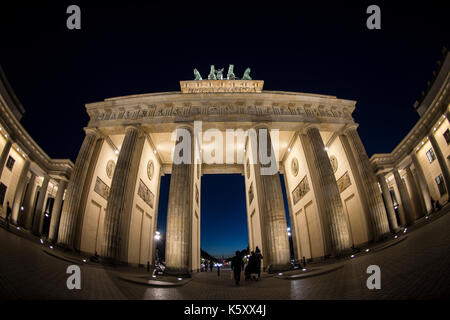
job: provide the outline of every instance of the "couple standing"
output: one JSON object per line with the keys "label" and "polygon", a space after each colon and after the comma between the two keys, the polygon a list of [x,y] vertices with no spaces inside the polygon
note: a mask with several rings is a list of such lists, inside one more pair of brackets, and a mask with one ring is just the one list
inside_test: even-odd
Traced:
{"label": "couple standing", "polygon": [[[245,267],[245,272],[246,280],[251,278],[251,274],[257,274],[259,280],[260,279],[260,275],[262,255],[260,250],[257,246],[255,252],[252,251],[246,269]],[[236,250],[236,255],[231,262],[232,274],[234,278],[236,285],[239,285],[241,272],[244,268],[244,264],[243,259],[240,252]]]}

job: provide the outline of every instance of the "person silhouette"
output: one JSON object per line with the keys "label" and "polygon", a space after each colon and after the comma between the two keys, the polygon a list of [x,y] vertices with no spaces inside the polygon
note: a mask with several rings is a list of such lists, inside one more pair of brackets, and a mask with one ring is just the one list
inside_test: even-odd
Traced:
{"label": "person silhouette", "polygon": [[234,258],[233,256],[231,263],[231,267],[234,275],[234,278],[236,285],[239,285],[241,272],[243,270],[244,266],[244,264],[241,255],[239,251],[236,251],[235,254],[236,254]]}
{"label": "person silhouette", "polygon": [[262,278],[261,277],[261,261],[263,258],[263,257],[259,248],[257,245],[255,250],[256,260],[256,270],[258,275],[258,279]]}
{"label": "person silhouette", "polygon": [[6,219],[7,229],[9,229],[10,217],[12,213],[12,209],[11,209],[9,201],[7,201]]}

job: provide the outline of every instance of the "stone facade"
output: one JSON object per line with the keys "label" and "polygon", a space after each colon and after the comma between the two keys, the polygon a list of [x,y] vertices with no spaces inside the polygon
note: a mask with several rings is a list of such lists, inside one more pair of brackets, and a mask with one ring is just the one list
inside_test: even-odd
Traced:
{"label": "stone facade", "polygon": [[[250,250],[261,249],[265,265],[275,272],[287,269],[290,263],[289,236],[293,237],[294,257],[314,260],[345,253],[352,247],[380,240],[389,233],[414,222],[432,210],[430,196],[442,204],[448,201],[449,170],[448,165],[450,133],[448,119],[448,78],[449,60],[447,56],[442,67],[436,83],[438,95],[430,100],[427,96],[422,103],[429,103],[418,124],[391,154],[375,155],[369,160],[352,117],[356,102],[323,95],[263,90],[263,80],[201,80],[180,82],[181,91],[117,97],[85,105],[90,119],[85,129],[86,135],[75,164],[66,161],[46,159],[41,151],[21,154],[27,147],[8,123],[1,123],[0,164],[2,178],[9,176],[10,154],[17,159],[16,170],[10,180],[17,195],[7,197],[16,212],[19,208],[23,213],[12,214],[14,219],[40,236],[48,198],[54,198],[48,237],[65,247],[91,254],[96,253],[109,261],[134,265],[154,264],[155,258],[155,238],[161,175],[172,174],[165,236],[167,274],[185,276],[200,268],[201,175],[216,173],[242,173],[245,181],[249,243]],[[284,175],[291,229],[288,235],[280,173]],[[177,148],[184,139],[191,139],[190,149],[181,151]],[[262,161],[261,155],[267,153],[275,167],[271,167]],[[244,139],[229,136],[230,129],[234,133],[244,132]],[[205,161],[206,154],[213,155],[214,161]],[[2,99],[2,112],[8,111]],[[186,161],[180,163],[175,160],[180,156]]]}
{"label": "stone facade", "polygon": [[22,116],[25,111],[12,90],[3,72],[0,67],[0,218],[6,218],[8,202],[12,211],[10,221],[15,227],[27,229],[37,236],[48,237],[53,240],[55,236],[54,228],[59,222],[59,215],[64,198],[66,187],[66,183],[70,178],[74,165],[69,159],[51,159],[29,135],[20,122]]}
{"label": "stone facade", "polygon": [[415,107],[421,118],[399,145],[390,154],[376,154],[371,157],[370,161],[374,170],[377,174],[379,181],[385,181],[386,185],[381,184],[385,201],[388,205],[388,211],[395,210],[394,214],[390,211],[389,216],[395,215],[396,219],[392,221],[391,228],[395,228],[395,224],[406,226],[413,224],[418,220],[434,211],[437,207],[448,203],[449,199],[450,178],[449,173],[450,147],[450,127],[448,118],[450,103],[450,56],[448,52],[444,51],[440,69],[427,92],[420,101],[415,103]]}

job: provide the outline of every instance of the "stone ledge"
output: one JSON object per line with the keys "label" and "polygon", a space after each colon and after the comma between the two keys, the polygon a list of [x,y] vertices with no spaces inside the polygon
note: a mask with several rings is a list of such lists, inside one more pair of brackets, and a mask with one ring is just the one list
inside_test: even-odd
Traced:
{"label": "stone ledge", "polygon": [[344,263],[341,263],[341,264],[329,266],[319,267],[307,268],[303,270],[307,270],[302,272],[303,268],[299,271],[290,271],[283,273],[275,275],[272,277],[287,280],[293,280],[306,278],[320,275],[328,273],[339,269],[344,267]]}
{"label": "stone ledge", "polygon": [[180,280],[175,279],[166,280],[168,281],[149,279],[148,275],[139,276],[125,275],[121,275],[123,276],[118,276],[118,278],[123,280],[129,282],[155,287],[177,287],[182,286],[186,284],[192,280],[192,278],[187,278]]}

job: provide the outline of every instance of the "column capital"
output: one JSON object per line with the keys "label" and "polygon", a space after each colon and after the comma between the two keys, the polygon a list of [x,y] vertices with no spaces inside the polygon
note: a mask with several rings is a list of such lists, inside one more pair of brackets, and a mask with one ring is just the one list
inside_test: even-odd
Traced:
{"label": "column capital", "polygon": [[125,127],[125,134],[129,133],[127,132],[137,131],[138,135],[139,138],[144,137],[146,133],[143,128],[142,126],[138,125],[129,125]]}
{"label": "column capital", "polygon": [[320,125],[315,123],[306,124],[306,125],[300,129],[299,130],[298,132],[303,135],[306,135],[308,131],[315,128],[316,129],[320,131]]}
{"label": "column capital", "polygon": [[350,123],[352,124],[347,124],[342,128],[341,132],[345,134],[350,130],[354,129],[355,131],[359,126],[359,124],[355,123]]}
{"label": "column capital", "polygon": [[93,135],[97,137],[100,137],[102,135],[100,131],[99,132],[98,128],[92,128],[86,127],[82,129],[85,131],[86,135]]}

